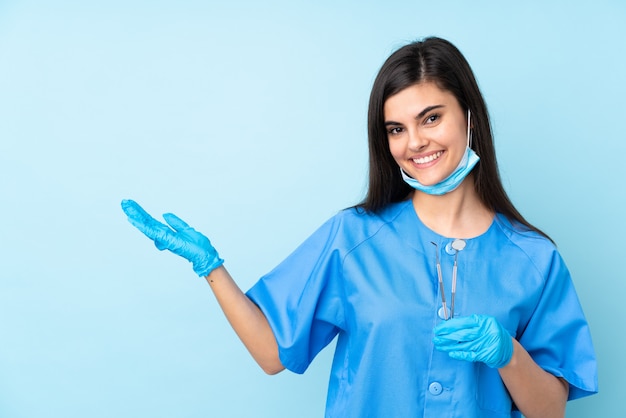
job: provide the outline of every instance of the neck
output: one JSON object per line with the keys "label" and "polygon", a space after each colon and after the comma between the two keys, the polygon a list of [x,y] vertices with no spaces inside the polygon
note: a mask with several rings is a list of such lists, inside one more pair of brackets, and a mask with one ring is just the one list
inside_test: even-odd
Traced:
{"label": "neck", "polygon": [[493,220],[494,213],[483,204],[475,190],[473,175],[468,175],[458,188],[451,192],[440,196],[430,195],[417,190],[413,194],[412,199],[415,210],[421,221],[433,231],[441,235],[452,238],[472,238],[482,234],[489,228]]}

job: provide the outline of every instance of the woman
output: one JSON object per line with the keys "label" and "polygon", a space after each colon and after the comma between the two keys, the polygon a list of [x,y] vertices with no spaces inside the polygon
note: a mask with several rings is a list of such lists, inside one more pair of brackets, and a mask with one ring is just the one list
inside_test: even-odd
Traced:
{"label": "woman", "polygon": [[232,326],[260,366],[270,375],[286,368],[302,374],[319,351],[338,336],[325,413],[330,417],[410,417],[414,416],[481,417],[563,417],[566,401],[597,392],[596,362],[588,328],[567,268],[549,238],[522,218],[507,197],[499,177],[487,109],[472,72],[464,57],[450,42],[434,37],[404,46],[390,56],[381,69],[372,88],[368,117],[370,162],[368,194],[361,204],[336,214],[279,265],[244,294],[233,281],[208,239],[171,214],[163,215],[169,227],[155,220],[132,200],[121,203],[131,222],[163,249],[167,249],[192,261],[195,272],[207,279]]}

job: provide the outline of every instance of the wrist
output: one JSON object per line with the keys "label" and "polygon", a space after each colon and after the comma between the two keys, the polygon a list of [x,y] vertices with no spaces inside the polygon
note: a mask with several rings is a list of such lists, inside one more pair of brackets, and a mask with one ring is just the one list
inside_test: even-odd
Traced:
{"label": "wrist", "polygon": [[513,337],[509,336],[507,337],[509,338],[508,342],[504,342],[505,346],[503,349],[503,354],[501,364],[497,366],[498,369],[505,368],[513,368],[517,366],[518,360],[516,354],[518,350],[516,346],[520,344]]}
{"label": "wrist", "polygon": [[194,270],[199,277],[205,277],[209,275],[212,271],[224,264],[224,260],[219,257],[216,252],[215,257],[211,257],[204,262],[198,265],[194,264]]}

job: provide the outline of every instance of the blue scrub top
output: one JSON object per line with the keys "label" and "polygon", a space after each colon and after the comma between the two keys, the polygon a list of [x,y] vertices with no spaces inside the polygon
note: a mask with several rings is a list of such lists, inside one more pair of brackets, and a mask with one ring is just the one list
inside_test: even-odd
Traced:
{"label": "blue scrub top", "polygon": [[[436,234],[420,221],[410,200],[390,205],[381,213],[373,214],[355,209],[344,210],[329,220],[271,272],[259,280],[247,293],[265,314],[274,332],[283,366],[297,373],[303,373],[321,349],[338,336],[329,384],[326,417],[512,417],[515,409],[497,370],[478,363],[455,360],[432,347],[433,328],[442,320],[438,314],[441,304],[436,268],[436,252],[438,247],[447,301],[449,301],[454,253],[450,246],[453,239]],[[597,393],[597,367],[589,329],[566,266],[552,243],[538,234],[515,228],[503,215],[497,215],[485,234],[466,240],[466,247],[458,253],[458,269],[455,316],[482,314],[494,316],[525,348],[539,366],[570,383],[569,400]]]}

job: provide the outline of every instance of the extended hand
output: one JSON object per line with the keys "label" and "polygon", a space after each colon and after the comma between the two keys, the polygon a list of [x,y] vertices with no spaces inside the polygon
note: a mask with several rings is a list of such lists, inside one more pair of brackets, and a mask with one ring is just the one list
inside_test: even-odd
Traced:
{"label": "extended hand", "polygon": [[168,250],[186,259],[192,263],[193,269],[202,278],[224,263],[207,237],[196,231],[174,214],[169,213],[162,215],[168,225],[163,224],[152,217],[133,200],[123,200],[121,204],[123,210],[126,214],[130,223],[132,224],[149,238],[153,240],[159,250]]}
{"label": "extended hand", "polygon": [[513,354],[513,344],[512,337],[504,327],[493,317],[485,315],[472,315],[468,317],[454,318],[444,322],[435,327],[433,342],[438,350],[448,353],[451,358],[474,362],[479,361],[492,368],[501,368],[508,364]]}

